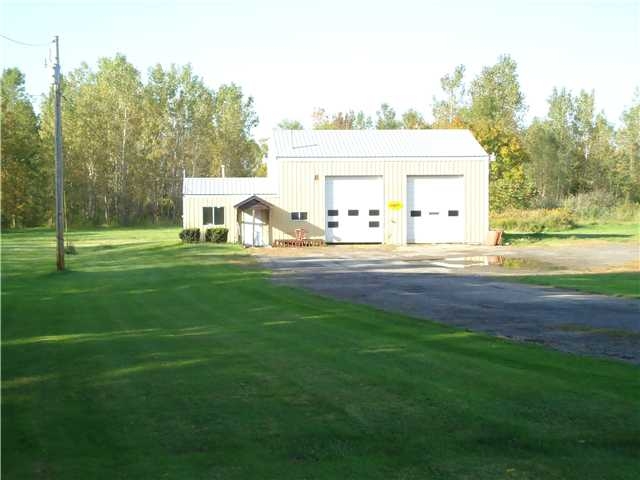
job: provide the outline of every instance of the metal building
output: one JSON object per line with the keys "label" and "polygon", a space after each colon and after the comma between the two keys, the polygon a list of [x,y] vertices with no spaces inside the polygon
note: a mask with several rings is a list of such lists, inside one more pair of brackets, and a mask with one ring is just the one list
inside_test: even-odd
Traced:
{"label": "metal building", "polygon": [[268,178],[185,178],[183,188],[183,226],[187,228],[221,226],[229,228],[229,241],[253,245],[267,245],[275,240],[292,238],[296,229],[304,229],[308,237],[322,239],[329,243],[482,243],[488,230],[488,198],[489,156],[468,130],[274,130],[269,146]]}

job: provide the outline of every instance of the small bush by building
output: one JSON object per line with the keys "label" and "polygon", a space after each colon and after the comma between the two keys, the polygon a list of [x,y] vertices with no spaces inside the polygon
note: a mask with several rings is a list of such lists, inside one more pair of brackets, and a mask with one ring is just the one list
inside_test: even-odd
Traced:
{"label": "small bush by building", "polygon": [[188,243],[196,243],[200,241],[200,228],[188,228],[182,230],[179,235],[179,237],[183,242]]}
{"label": "small bush by building", "polygon": [[222,243],[226,243],[228,236],[228,228],[216,227],[218,228],[210,228],[206,229],[205,234],[205,242]]}

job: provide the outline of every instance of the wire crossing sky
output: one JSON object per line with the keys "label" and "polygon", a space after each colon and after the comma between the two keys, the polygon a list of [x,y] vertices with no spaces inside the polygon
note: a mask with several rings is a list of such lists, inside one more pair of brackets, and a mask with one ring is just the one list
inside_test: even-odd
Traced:
{"label": "wire crossing sky", "polygon": [[23,46],[32,47],[41,47],[51,45],[49,44],[53,42],[50,42],[35,44],[29,43],[14,39],[11,38],[7,36],[0,34],[0,35],[3,39],[15,44]]}
{"label": "wire crossing sky", "polygon": [[[554,86],[595,91],[598,109],[603,109],[610,121],[617,122],[640,82],[640,2],[633,0],[572,1],[566,0],[484,1],[453,0],[448,2],[411,0],[381,1],[290,1],[196,0],[180,1],[3,0],[0,6],[0,32],[7,37],[26,43],[41,44],[60,35],[62,73],[76,68],[84,61],[95,67],[98,58],[121,52],[144,74],[152,64],[192,64],[195,72],[214,88],[225,82],[234,82],[255,98],[260,123],[255,136],[264,138],[282,118],[297,119],[310,127],[312,111],[320,106],[330,112],[361,109],[373,116],[383,101],[388,103],[399,113],[413,107],[430,118],[434,95],[441,95],[439,79],[459,64],[467,66],[466,83],[502,54],[510,54],[518,63],[521,86],[529,108],[526,119],[546,115],[548,98]],[[47,92],[52,79],[51,70],[44,67],[49,47],[29,48],[0,38],[1,67],[19,67],[26,75],[28,92],[34,96]]]}

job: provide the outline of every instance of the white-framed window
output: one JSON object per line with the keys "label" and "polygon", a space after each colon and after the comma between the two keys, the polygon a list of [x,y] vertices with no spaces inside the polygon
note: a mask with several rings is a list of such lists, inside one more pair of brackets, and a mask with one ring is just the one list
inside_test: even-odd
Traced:
{"label": "white-framed window", "polygon": [[203,207],[202,212],[202,225],[225,225],[224,216],[224,207]]}
{"label": "white-framed window", "polygon": [[308,217],[308,216],[307,212],[291,212],[291,220],[298,221],[306,221]]}

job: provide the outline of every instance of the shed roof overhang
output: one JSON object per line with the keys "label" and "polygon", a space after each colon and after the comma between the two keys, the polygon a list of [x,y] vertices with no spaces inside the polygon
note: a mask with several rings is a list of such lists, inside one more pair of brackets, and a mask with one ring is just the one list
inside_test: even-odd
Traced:
{"label": "shed roof overhang", "polygon": [[234,204],[234,208],[245,211],[253,209],[258,210],[267,210],[272,209],[273,205],[256,195],[253,195],[235,205]]}

